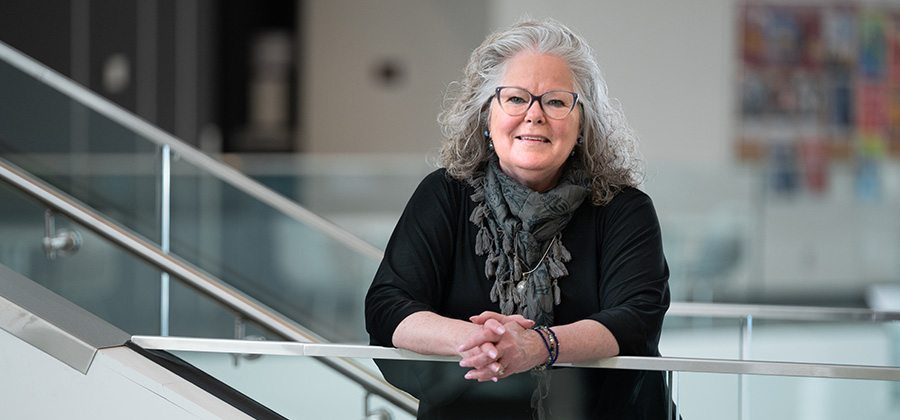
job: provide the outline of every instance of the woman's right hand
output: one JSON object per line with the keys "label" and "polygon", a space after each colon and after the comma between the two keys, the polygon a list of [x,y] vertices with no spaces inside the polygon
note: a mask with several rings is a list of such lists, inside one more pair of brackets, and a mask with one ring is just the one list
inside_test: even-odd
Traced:
{"label": "woman's right hand", "polygon": [[470,367],[477,370],[482,369],[495,362],[501,355],[496,347],[496,343],[500,341],[507,330],[501,321],[497,318],[492,317],[482,318],[480,323],[473,322],[474,328],[457,350],[463,359],[459,365],[463,367]]}
{"label": "woman's right hand", "polygon": [[466,375],[466,379],[475,379],[480,381],[493,380],[531,369],[534,365],[532,362],[536,337],[531,335],[537,334],[529,329],[535,323],[519,315],[506,316],[493,312],[485,312],[469,319],[477,325],[481,325],[481,329],[474,331],[459,348],[462,359],[460,366],[473,368]]}

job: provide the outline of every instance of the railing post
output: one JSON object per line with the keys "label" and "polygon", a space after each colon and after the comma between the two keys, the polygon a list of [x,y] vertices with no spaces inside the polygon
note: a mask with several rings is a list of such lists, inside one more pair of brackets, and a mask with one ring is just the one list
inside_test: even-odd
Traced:
{"label": "railing post", "polygon": [[[160,169],[160,221],[160,248],[163,253],[169,254],[170,250],[170,210],[171,204],[170,200],[171,192],[171,151],[168,145],[161,146]],[[170,288],[170,281],[169,274],[165,271],[161,272],[160,289],[160,336],[169,336]]]}
{"label": "railing post", "polygon": [[[749,420],[750,416],[749,399],[750,401],[749,388],[749,379],[746,375],[738,374],[738,418],[741,420]],[[741,319],[741,329],[739,355],[739,360],[747,360],[751,357],[750,354],[752,337],[753,319],[753,315],[748,315]]]}
{"label": "railing post", "polygon": [[672,419],[678,417],[673,417],[674,411],[674,379],[673,381],[674,371],[667,371],[667,376],[668,388],[667,392],[668,398],[668,402],[667,419]]}

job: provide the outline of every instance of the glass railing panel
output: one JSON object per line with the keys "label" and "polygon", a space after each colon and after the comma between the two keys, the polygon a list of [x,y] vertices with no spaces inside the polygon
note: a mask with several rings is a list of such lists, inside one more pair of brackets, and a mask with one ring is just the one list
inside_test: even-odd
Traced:
{"label": "glass railing panel", "polygon": [[867,419],[890,419],[900,415],[898,383],[890,381],[797,377],[680,372],[676,376],[676,399],[680,413],[684,419],[699,420],[732,420],[755,419],[780,420],[839,420],[852,418]]}
{"label": "glass railing panel", "polygon": [[878,162],[878,192],[875,196],[861,195],[858,187],[860,172],[853,158],[829,163],[826,186],[819,190],[806,188],[801,174],[795,174],[797,185],[791,189],[779,189],[766,162],[746,163],[725,162],[718,165],[701,165],[670,162],[651,162],[644,188],[653,199],[660,219],[665,250],[671,271],[670,284],[674,301],[681,301],[825,306],[867,307],[869,290],[873,287],[900,283],[900,217],[900,164],[888,159]]}
{"label": "glass railing panel", "polygon": [[[830,364],[810,365],[806,364],[747,362],[736,364],[722,360],[667,359],[662,366],[648,357],[619,362],[631,365],[625,369],[656,366],[652,369],[672,369],[662,373],[668,378],[677,412],[685,419],[744,420],[754,418],[796,420],[861,418],[872,419],[896,418],[900,413],[900,384],[896,368],[869,368],[851,365],[845,369]],[[364,399],[363,391],[326,377],[329,372],[322,372],[302,354],[361,356],[365,354],[386,354],[377,348],[356,346],[324,345],[286,348],[274,343],[267,348],[277,352],[278,356],[264,355],[252,360],[238,360],[226,353],[214,353],[246,348],[241,342],[215,343],[175,341],[150,337],[137,337],[138,343],[144,343],[152,348],[166,348],[174,345],[178,356],[210,372],[233,387],[289,416],[301,416],[305,413],[294,409],[317,410],[317,404],[322,403],[323,410],[344,413],[346,418],[362,418],[357,405],[346,412],[348,402]],[[391,358],[399,357],[407,359],[406,363],[449,363],[410,353],[404,357],[391,352]],[[402,411],[392,410],[393,418],[404,418]],[[326,384],[336,386],[334,392],[323,392]],[[265,347],[254,346],[254,352],[268,353]],[[580,366],[566,369],[593,369],[598,367]],[[355,358],[359,362],[373,363],[371,359]],[[315,377],[315,384],[309,384],[308,377]]]}
{"label": "glass railing panel", "polygon": [[307,155],[261,154],[229,155],[224,160],[256,180],[290,198],[316,214],[321,215],[382,250],[409,198],[424,176],[436,169],[430,159],[418,154],[405,155],[398,153],[389,155]]}
{"label": "glass railing panel", "polygon": [[711,373],[677,372],[673,376],[674,389],[673,398],[677,410],[683,419],[691,419],[744,420],[739,414],[741,410],[741,378],[737,375],[730,375]]}
{"label": "glass railing panel", "polygon": [[670,287],[673,301],[713,302],[718,301],[742,301],[754,291],[746,285],[749,279],[758,275],[756,251],[760,242],[758,212],[764,202],[761,198],[762,190],[758,173],[751,168],[725,165],[719,167],[698,165],[685,166],[661,165],[657,164],[649,167],[643,188],[653,200],[661,226],[664,248],[670,271]]}
{"label": "glass railing panel", "polygon": [[53,258],[49,258],[42,244],[45,233],[45,207],[19,191],[11,189],[8,184],[0,182],[0,239],[0,262],[125,331],[135,334],[159,334],[160,290],[160,271],[98,236],[91,231],[59,214],[53,216],[56,233],[66,229],[76,232],[82,239],[81,245],[74,253],[68,254],[61,252]]}
{"label": "glass railing panel", "polygon": [[793,420],[798,419],[818,419],[835,420],[852,418],[867,419],[886,419],[895,418],[899,415],[898,404],[900,397],[896,392],[897,382],[887,381],[783,377],[745,376],[748,396],[746,402],[749,412],[748,418]]}
{"label": "glass railing panel", "polygon": [[[806,321],[790,320],[709,318],[701,317],[667,316],[660,342],[660,352],[667,357],[712,358],[720,359],[881,366],[900,366],[900,322],[863,320],[845,321]],[[820,308],[825,312],[829,308]]]}
{"label": "glass railing panel", "polygon": [[[162,271],[134,254],[125,250],[105,237],[57,212],[52,214],[52,237],[67,231],[74,232],[81,241],[76,250],[60,250],[49,256],[43,243],[47,232],[47,207],[4,182],[0,182],[0,255],[0,262],[130,334],[160,335],[163,318],[168,323],[170,335],[178,335],[211,338],[275,338],[273,334],[268,333],[251,322],[244,321],[234,311],[173,277],[167,282],[170,290],[166,300],[162,295]],[[162,301],[168,302],[168,311],[162,310]]]}
{"label": "glass railing panel", "polygon": [[282,213],[240,190],[204,172],[185,160],[175,159],[172,171],[171,251],[292,320],[330,341],[349,342],[368,342],[364,327],[363,303],[366,290],[377,267],[377,261],[366,257],[314,228]]}
{"label": "glass railing panel", "polygon": [[[292,419],[315,419],[319,418],[350,419],[366,419],[367,392],[358,384],[335,372],[314,358],[266,355],[249,358],[244,355],[213,353],[171,351],[175,355],[283,416]],[[414,419],[415,417],[379,397],[373,395],[368,397],[368,406],[370,414],[380,410],[387,410],[394,420]]]}
{"label": "glass railing panel", "polygon": [[759,320],[754,322],[748,359],[755,360],[860,365],[885,366],[900,366],[897,354],[900,344],[896,335],[896,329],[900,327],[900,322],[833,322],[829,323],[791,322]]}
{"label": "glass railing panel", "polygon": [[3,93],[0,97],[0,156],[97,210],[114,218],[120,223],[147,238],[158,241],[159,221],[158,199],[159,171],[157,146],[143,138],[129,128],[117,123],[5,62],[0,61],[0,83],[3,87]]}
{"label": "glass railing panel", "polygon": [[742,348],[741,321],[734,319],[715,319],[700,317],[676,317],[666,316],[659,344],[660,354],[665,357],[687,357],[740,360]]}
{"label": "glass railing panel", "polygon": [[[0,156],[31,173],[137,234],[161,246],[169,243],[172,252],[218,276],[244,293],[300,322],[308,322],[313,330],[332,339],[365,341],[360,302],[374,270],[374,264],[301,222],[233,187],[233,179],[226,181],[209,174],[209,166],[200,169],[174,153],[171,183],[171,226],[167,231],[165,201],[170,198],[163,186],[168,169],[162,157],[169,155],[156,145],[161,141],[178,142],[157,130],[149,129],[125,112],[84,90],[59,88],[69,83],[48,82],[45,72],[36,77],[3,61],[0,65],[0,84],[10,87],[0,99]],[[170,298],[173,316],[178,316],[180,291],[176,287],[159,298],[163,307]],[[284,185],[272,185],[277,190],[291,189],[296,181],[289,177]],[[214,162],[201,159],[206,166]]]}

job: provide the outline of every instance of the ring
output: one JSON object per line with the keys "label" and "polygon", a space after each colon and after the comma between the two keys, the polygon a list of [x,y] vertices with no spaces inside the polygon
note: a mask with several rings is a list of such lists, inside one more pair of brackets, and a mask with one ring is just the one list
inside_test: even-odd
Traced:
{"label": "ring", "polygon": [[504,375],[505,369],[503,366],[504,365],[498,363],[499,367],[497,371],[497,375],[500,376]]}

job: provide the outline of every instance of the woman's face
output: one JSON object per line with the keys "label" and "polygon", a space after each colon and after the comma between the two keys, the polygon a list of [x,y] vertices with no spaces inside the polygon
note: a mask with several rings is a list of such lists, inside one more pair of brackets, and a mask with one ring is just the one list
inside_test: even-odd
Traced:
{"label": "woman's face", "polygon": [[[492,102],[489,124],[490,135],[503,172],[531,190],[543,192],[553,188],[562,174],[562,168],[575,146],[580,130],[580,106],[576,107],[562,119],[550,119],[536,100],[523,115],[511,116],[501,109],[495,97]],[[551,55],[523,52],[510,59],[500,86],[520,87],[537,96],[549,91],[575,91],[570,69],[563,59]]]}

